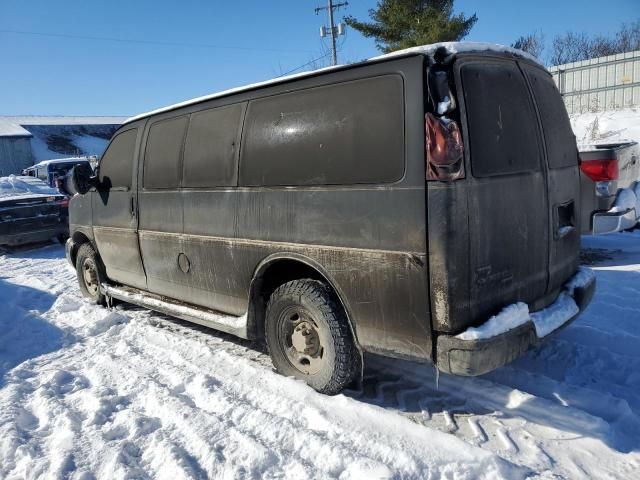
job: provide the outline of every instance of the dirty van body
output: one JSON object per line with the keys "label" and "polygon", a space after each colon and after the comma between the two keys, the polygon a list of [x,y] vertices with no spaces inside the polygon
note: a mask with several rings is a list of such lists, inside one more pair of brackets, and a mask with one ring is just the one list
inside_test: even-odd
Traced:
{"label": "dirty van body", "polygon": [[[579,233],[579,181],[576,145],[562,101],[547,71],[520,51],[493,51],[486,45],[447,44],[402,52],[357,64],[282,79],[197,99],[130,119],[115,133],[94,178],[82,171],[72,172],[80,193],[71,200],[71,236],[66,255],[77,270],[81,291],[95,303],[120,299],[250,339],[265,340],[277,371],[301,378],[323,393],[337,393],[361,373],[362,352],[433,362],[443,372],[477,376],[509,362],[542,340],[533,312],[553,310],[561,300],[571,304],[553,330],[569,323],[589,302],[594,286],[593,278],[578,269]],[[464,331],[482,326],[508,306],[519,301],[525,315],[519,323],[465,340]]]}

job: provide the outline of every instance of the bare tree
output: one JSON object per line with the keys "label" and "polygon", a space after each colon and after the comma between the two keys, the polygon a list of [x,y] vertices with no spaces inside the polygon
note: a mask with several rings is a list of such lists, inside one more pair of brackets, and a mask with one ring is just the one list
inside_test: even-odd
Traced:
{"label": "bare tree", "polygon": [[549,64],[555,65],[584,60],[597,57],[611,55],[640,49],[640,20],[636,20],[634,23],[622,24],[620,29],[614,36],[610,37],[599,35],[594,37],[590,37],[584,33],[568,32],[562,35],[558,35],[552,39],[551,52],[549,58]]}
{"label": "bare tree", "polygon": [[629,51],[640,50],[640,20],[636,20],[635,22],[625,23],[616,35],[616,39],[618,46],[621,51]]}
{"label": "bare tree", "polygon": [[591,41],[585,33],[568,32],[563,35],[558,35],[554,37],[551,45],[550,64],[555,65],[578,61],[590,58],[592,52],[591,47]]}
{"label": "bare tree", "polygon": [[534,32],[520,37],[510,46],[522,50],[540,59],[541,59],[544,51],[545,45],[545,38],[543,32]]}

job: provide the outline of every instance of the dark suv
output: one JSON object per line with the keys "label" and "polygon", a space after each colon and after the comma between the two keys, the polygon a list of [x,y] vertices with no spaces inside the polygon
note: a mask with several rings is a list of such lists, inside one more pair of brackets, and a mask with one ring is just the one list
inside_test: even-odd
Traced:
{"label": "dark suv", "polygon": [[72,172],[78,194],[71,200],[68,257],[77,270],[81,291],[96,304],[117,298],[247,338],[265,340],[277,370],[300,378],[322,393],[337,393],[361,372],[362,352],[433,361],[441,371],[474,376],[506,364],[575,317],[590,301],[595,282],[589,270],[578,271],[579,235],[579,171],[576,145],[565,108],[549,72],[522,52],[475,44],[446,44],[413,49],[364,62],[277,80],[197,99],[129,119],[114,135],[94,177],[80,167]]}

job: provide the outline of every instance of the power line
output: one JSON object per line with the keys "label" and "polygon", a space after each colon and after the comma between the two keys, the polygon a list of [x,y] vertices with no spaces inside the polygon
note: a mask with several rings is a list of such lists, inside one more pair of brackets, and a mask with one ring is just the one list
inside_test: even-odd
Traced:
{"label": "power line", "polygon": [[123,43],[144,44],[151,45],[174,46],[186,47],[205,48],[223,49],[249,51],[265,51],[278,52],[301,53],[308,53],[312,50],[281,49],[258,47],[228,46],[222,45],[179,42],[173,42],[157,40],[127,39],[120,38],[56,33],[0,29],[0,33],[6,33],[11,34],[75,39],[91,40],[96,41],[107,41]]}
{"label": "power line", "polygon": [[332,54],[331,50],[321,56],[313,59],[306,63],[288,71],[276,77],[277,78],[279,78],[285,76],[312,64],[318,61],[323,59]]}

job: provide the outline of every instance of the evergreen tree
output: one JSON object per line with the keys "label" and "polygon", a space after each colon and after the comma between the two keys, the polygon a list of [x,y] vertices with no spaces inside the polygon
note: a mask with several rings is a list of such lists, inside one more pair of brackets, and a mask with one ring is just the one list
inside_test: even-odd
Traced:
{"label": "evergreen tree", "polygon": [[453,9],[454,0],[379,0],[376,9],[368,10],[373,23],[361,22],[350,16],[344,19],[347,24],[367,37],[375,37],[377,48],[386,53],[405,48],[439,42],[460,40],[466,36],[477,21],[477,15],[466,17],[461,13],[454,16]]}

